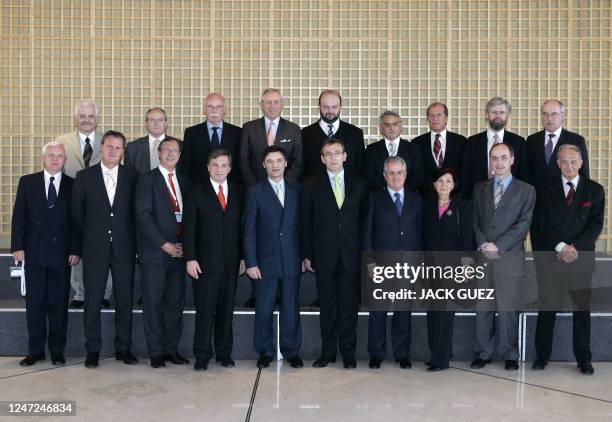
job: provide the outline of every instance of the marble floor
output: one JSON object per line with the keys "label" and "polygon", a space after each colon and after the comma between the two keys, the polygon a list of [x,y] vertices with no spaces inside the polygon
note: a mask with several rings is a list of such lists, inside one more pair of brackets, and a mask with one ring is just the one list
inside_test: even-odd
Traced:
{"label": "marble floor", "polygon": [[[454,362],[450,370],[428,374],[422,362],[415,362],[412,370],[403,370],[388,360],[379,370],[368,369],[366,361],[360,361],[357,370],[345,370],[338,362],[323,369],[314,369],[308,361],[303,369],[293,369],[279,361],[259,373],[253,361],[238,361],[234,369],[226,369],[211,363],[207,372],[194,372],[191,366],[174,366],[153,370],[146,361],[134,366],[126,366],[112,359],[101,360],[99,369],[85,369],[81,359],[69,358],[65,367],[53,367],[48,360],[27,368],[17,365],[21,357],[0,357],[0,400],[68,400],[76,402],[76,416],[68,420],[107,421],[292,421],[475,421],[612,421],[612,363],[595,363],[595,376],[582,376],[571,362],[551,363],[545,371],[532,371],[529,364],[514,372],[505,371],[500,363],[494,363],[479,371],[470,370],[468,362]],[[20,417],[19,421],[49,419],[45,417]]]}

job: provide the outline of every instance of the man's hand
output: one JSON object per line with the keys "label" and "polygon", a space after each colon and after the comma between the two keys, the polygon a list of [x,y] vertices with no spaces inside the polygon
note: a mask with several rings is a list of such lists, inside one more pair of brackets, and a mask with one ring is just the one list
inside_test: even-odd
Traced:
{"label": "man's hand", "polygon": [[238,276],[239,276],[243,275],[246,271],[246,267],[245,260],[240,260],[239,267],[239,271]]}
{"label": "man's hand", "polygon": [[568,244],[567,243],[559,253],[559,259],[566,263],[570,263],[578,259],[578,252],[573,245]]}
{"label": "man's hand", "polygon": [[80,260],[80,257],[76,255],[70,255],[68,259],[68,264],[71,266],[77,265]]}
{"label": "man's hand", "polygon": [[25,254],[24,250],[17,250],[19,251],[15,251],[11,254],[13,255],[15,261],[19,262],[23,262],[25,259]]}
{"label": "man's hand", "polygon": [[312,263],[310,259],[306,258],[303,261],[303,267],[308,271],[315,273],[315,271],[313,267],[312,268]]}
{"label": "man's hand", "polygon": [[187,261],[186,265],[187,273],[194,279],[199,279],[199,274],[203,273],[202,272],[202,271],[197,260],[189,260],[191,261]]}
{"label": "man's hand", "polygon": [[490,242],[484,242],[484,243],[480,245],[479,249],[487,259],[493,260],[498,259],[500,257],[498,252],[499,250],[497,246],[494,243]]}
{"label": "man's hand", "polygon": [[252,279],[260,279],[262,278],[261,273],[257,265],[256,267],[251,267],[246,269],[246,272],[248,276]]}
{"label": "man's hand", "polygon": [[182,247],[179,245],[169,242],[167,242],[162,245],[161,249],[166,253],[172,257],[182,257]]}

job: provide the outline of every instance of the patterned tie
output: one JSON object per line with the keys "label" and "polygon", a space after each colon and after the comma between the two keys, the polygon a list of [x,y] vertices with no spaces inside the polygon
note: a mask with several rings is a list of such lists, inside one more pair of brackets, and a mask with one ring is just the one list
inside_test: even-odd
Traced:
{"label": "patterned tie", "polygon": [[274,145],[274,135],[273,133],[274,123],[275,122],[271,121],[266,136],[268,146],[270,146]]}
{"label": "patterned tie", "polygon": [[334,175],[333,178],[334,182],[333,191],[339,210],[341,208],[343,203],[344,197],[340,183],[340,179],[339,175]]}
{"label": "patterned tie", "polygon": [[573,183],[570,181],[568,181],[567,184],[569,186],[569,190],[566,197],[566,202],[567,206],[571,206],[573,203],[574,198],[575,194],[575,189]]}
{"label": "patterned tie", "polygon": [[105,184],[106,189],[109,200],[111,206],[113,206],[115,194],[116,192],[116,182],[114,177],[111,171],[106,171],[105,173],[106,177]]}
{"label": "patterned tie", "polygon": [[[172,202],[173,212],[177,213],[180,212],[180,206],[178,200],[178,198],[173,180],[173,173],[169,172],[168,175],[169,183],[171,191]],[[182,233],[182,222],[177,221],[176,226],[176,231],[177,235],[181,235]]]}
{"label": "patterned tie", "polygon": [[394,195],[395,198],[394,203],[398,216],[401,217],[402,213],[403,205],[400,196],[400,194],[396,192]]}
{"label": "patterned tie", "polygon": [[[489,179],[493,177],[494,173],[494,170],[490,160],[489,158],[488,173],[488,177]],[[494,134],[492,147],[497,144],[501,142],[499,136],[496,134]]]}
{"label": "patterned tie", "polygon": [[279,200],[282,206],[284,207],[284,197],[282,188],[280,183],[275,183],[274,185],[274,189],[275,193]]}
{"label": "patterned tie", "polygon": [[433,148],[434,159],[435,159],[438,169],[442,166],[443,161],[443,157],[440,138],[441,138],[441,134],[436,134],[435,137]]}
{"label": "patterned tie", "polygon": [[161,142],[160,138],[155,138],[153,144],[152,149],[150,152],[150,168],[153,169],[157,168],[159,165],[159,158],[158,149]]}
{"label": "patterned tie", "polygon": [[494,195],[494,209],[496,210],[498,207],[503,195],[503,184],[500,180],[497,184]]}
{"label": "patterned tie", "polygon": [[85,166],[85,168],[89,167],[91,158],[93,153],[89,137],[86,137],[85,142],[85,147],[83,153],[83,159]]}
{"label": "patterned tie", "polygon": [[327,135],[329,139],[330,138],[333,136],[333,124],[328,124],[328,131]]}
{"label": "patterned tie", "polygon": [[220,141],[218,133],[219,127],[212,127],[213,132],[211,140],[211,145],[212,149],[216,149],[216,148],[220,147]]}
{"label": "patterned tie", "polygon": [[220,183],[219,186],[218,198],[220,203],[220,204],[224,212],[226,210],[227,206],[226,200],[223,191],[223,187]]}
{"label": "patterned tie", "polygon": [[394,157],[396,154],[396,147],[395,143],[391,142],[389,144],[389,155],[390,157]]}
{"label": "patterned tie", "polygon": [[553,148],[553,141],[556,135],[554,133],[550,133],[552,134],[548,134],[549,138],[545,146],[545,156],[546,164],[549,164],[551,156],[552,156]]}
{"label": "patterned tie", "polygon": [[50,183],[48,189],[47,200],[48,208],[53,208],[55,205],[57,201],[57,192],[54,183],[55,177],[51,176],[50,179]]}

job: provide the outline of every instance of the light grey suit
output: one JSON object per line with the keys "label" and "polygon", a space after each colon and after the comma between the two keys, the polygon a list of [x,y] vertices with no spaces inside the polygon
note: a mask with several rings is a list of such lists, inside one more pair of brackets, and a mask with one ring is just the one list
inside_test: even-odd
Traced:
{"label": "light grey suit", "polygon": [[[264,117],[243,124],[240,149],[240,165],[242,174],[246,185],[251,186],[267,178],[266,172],[263,166],[262,154],[267,145],[265,123]],[[302,169],[302,148],[301,131],[299,126],[281,117],[277,129],[274,145],[282,148],[286,152],[288,164],[285,173],[285,179],[292,182],[299,182]]]}
{"label": "light grey suit", "polygon": [[494,208],[494,178],[476,184],[472,198],[473,212],[473,227],[477,247],[486,242],[492,242],[498,247],[502,260],[487,260],[487,277],[485,281],[491,287],[495,288],[496,304],[498,311],[497,327],[495,327],[495,309],[489,309],[476,312],[476,339],[474,349],[475,357],[486,360],[491,358],[497,340],[497,352],[503,360],[518,360],[518,306],[521,294],[521,281],[525,272],[524,243],[531,224],[536,197],[535,190],[532,186],[514,177],[503,194],[497,209]]}
{"label": "light grey suit", "polygon": [[[63,144],[66,149],[67,158],[62,172],[75,179],[77,172],[85,168],[85,164],[83,158],[83,149],[82,151],[78,130],[58,136],[54,140]],[[72,267],[71,276],[71,286],[75,292],[74,299],[84,301],[84,292],[82,272],[82,263],[80,260],[78,264]],[[99,163],[101,159],[101,155],[100,146],[102,137],[102,133],[95,131],[90,137],[90,141],[93,137],[92,154],[89,164],[91,166]],[[109,275],[104,297],[109,300],[112,292],[112,279]]]}

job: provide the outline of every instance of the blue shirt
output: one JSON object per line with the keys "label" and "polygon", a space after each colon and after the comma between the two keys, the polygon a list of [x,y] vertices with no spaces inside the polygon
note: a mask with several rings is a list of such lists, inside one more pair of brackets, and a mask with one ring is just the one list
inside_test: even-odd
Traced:
{"label": "blue shirt", "polygon": [[212,142],[213,130],[213,126],[218,127],[217,133],[219,138],[219,141],[221,141],[222,137],[223,125],[223,121],[216,125],[213,125],[207,121],[207,125],[209,137],[209,138]]}
{"label": "blue shirt", "polygon": [[[502,192],[505,193],[513,179],[512,174],[511,174],[503,180],[502,181]],[[493,191],[493,195],[495,195],[495,191],[498,184],[499,180],[497,176],[494,176]]]}

